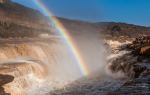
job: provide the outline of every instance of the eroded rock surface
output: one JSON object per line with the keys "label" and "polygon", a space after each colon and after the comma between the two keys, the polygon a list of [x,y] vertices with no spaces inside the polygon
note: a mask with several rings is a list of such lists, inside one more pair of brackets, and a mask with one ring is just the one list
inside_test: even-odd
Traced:
{"label": "eroded rock surface", "polygon": [[14,77],[10,75],[4,75],[0,74],[0,95],[12,95],[9,93],[5,92],[5,90],[3,86],[13,81],[14,79]]}

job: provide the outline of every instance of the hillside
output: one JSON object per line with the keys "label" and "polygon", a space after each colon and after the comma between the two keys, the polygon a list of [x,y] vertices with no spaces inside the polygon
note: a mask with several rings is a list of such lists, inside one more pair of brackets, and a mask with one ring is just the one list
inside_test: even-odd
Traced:
{"label": "hillside", "polygon": [[[8,2],[0,2],[0,36],[1,38],[18,37],[37,37],[38,35],[43,33],[54,34],[53,31],[52,26],[49,25],[47,21],[48,21],[46,17],[44,16],[37,10],[32,9],[19,4],[13,2],[9,0],[8,1],[6,0]],[[90,31],[94,32],[98,32],[103,36],[108,38],[112,38],[124,36],[124,37],[129,38],[136,37],[142,34],[150,34],[150,28],[148,27],[134,25],[130,24],[122,23],[108,22],[94,23],[79,21],[75,20],[71,20],[62,18],[58,18],[62,24],[66,27],[69,32],[74,32],[72,33],[79,32],[85,32],[85,33]]]}
{"label": "hillside", "polygon": [[[60,18],[60,20],[64,25],[70,32],[79,32],[77,31],[84,32],[100,32],[98,33],[102,36],[101,37],[108,39],[121,40],[125,40],[130,39],[137,37],[141,35],[145,35],[150,34],[150,27],[147,27],[136,25],[124,23],[109,22],[105,22],[93,23],[78,21],[72,20],[70,20]],[[119,39],[118,38],[119,36]]]}
{"label": "hillside", "polygon": [[30,37],[37,36],[42,31],[43,33],[47,32],[45,33],[49,32],[50,28],[47,21],[46,22],[45,16],[42,15],[39,11],[31,9],[19,4],[15,3],[11,1],[7,2],[0,2],[0,37],[4,38],[13,37]]}
{"label": "hillside", "polygon": [[[61,37],[59,37],[63,35],[58,35],[48,20],[48,18],[41,14],[38,10],[32,9],[16,3],[9,0],[0,0],[0,45],[1,43],[0,52],[0,95],[117,95],[126,95],[127,91],[129,94],[127,95],[146,95],[145,92],[150,94],[149,86],[150,80],[149,73],[150,75],[150,60],[149,56],[150,50],[150,38],[146,35],[150,35],[150,27],[147,27],[130,24],[123,23],[109,22],[104,22],[94,23],[68,19],[66,18],[57,17],[64,26],[74,40],[73,46]],[[78,65],[84,65],[88,69],[83,71],[84,67]]]}

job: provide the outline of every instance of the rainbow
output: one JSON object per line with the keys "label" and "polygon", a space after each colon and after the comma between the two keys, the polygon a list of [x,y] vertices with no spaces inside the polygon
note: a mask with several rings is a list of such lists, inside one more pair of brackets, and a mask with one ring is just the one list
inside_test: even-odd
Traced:
{"label": "rainbow", "polygon": [[71,50],[77,61],[77,63],[82,74],[82,75],[87,76],[89,74],[89,70],[87,65],[83,60],[83,58],[82,58],[78,48],[76,44],[75,43],[75,42],[71,37],[69,33],[65,28],[61,22],[55,17],[53,15],[49,10],[42,2],[41,0],[33,0],[34,3],[40,8],[41,8],[44,13],[46,13],[47,16],[48,14],[49,19],[52,24],[54,24],[55,28],[59,31],[59,35],[60,33],[61,35]]}

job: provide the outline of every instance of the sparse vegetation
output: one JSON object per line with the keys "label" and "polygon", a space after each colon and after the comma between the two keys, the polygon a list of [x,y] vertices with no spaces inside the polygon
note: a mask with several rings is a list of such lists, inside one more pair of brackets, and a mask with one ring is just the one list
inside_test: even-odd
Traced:
{"label": "sparse vegetation", "polygon": [[39,34],[44,33],[49,33],[49,31],[32,28],[26,27],[27,26],[18,25],[14,23],[4,22],[1,21],[0,24],[0,38],[15,38],[19,37],[17,38],[22,37],[37,37]]}

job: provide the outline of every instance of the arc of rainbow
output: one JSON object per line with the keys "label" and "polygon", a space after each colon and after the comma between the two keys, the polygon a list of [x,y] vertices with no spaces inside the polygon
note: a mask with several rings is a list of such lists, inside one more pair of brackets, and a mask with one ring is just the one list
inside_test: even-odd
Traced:
{"label": "arc of rainbow", "polygon": [[34,3],[38,5],[38,7],[40,7],[44,13],[46,13],[47,16],[48,14],[49,20],[50,20],[53,25],[54,23],[55,28],[59,31],[61,35],[64,39],[70,48],[75,57],[77,61],[77,63],[80,69],[81,73],[85,76],[87,76],[89,74],[89,70],[87,64],[86,65],[82,58],[80,53],[79,50],[75,44],[75,43],[69,34],[67,30],[66,28],[65,30],[65,28],[61,22],[55,17],[54,17],[47,7],[45,6],[41,0],[33,0]]}

